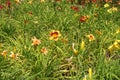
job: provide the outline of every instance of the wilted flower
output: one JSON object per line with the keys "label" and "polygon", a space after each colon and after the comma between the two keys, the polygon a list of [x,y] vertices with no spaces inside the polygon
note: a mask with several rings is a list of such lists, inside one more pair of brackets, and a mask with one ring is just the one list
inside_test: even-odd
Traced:
{"label": "wilted flower", "polygon": [[7,0],[6,5],[8,7],[12,6],[11,5],[11,4],[10,0]]}
{"label": "wilted flower", "polygon": [[104,6],[105,8],[109,7],[109,4],[106,3]]}
{"label": "wilted flower", "polygon": [[72,49],[75,55],[79,54],[77,53],[79,52],[75,49],[75,45],[76,44],[72,43]]}
{"label": "wilted flower", "polygon": [[58,39],[61,35],[59,31],[57,30],[52,30],[50,33],[50,40],[54,40],[57,41]]}
{"label": "wilted flower", "polygon": [[6,58],[7,51],[5,50],[0,54]]}
{"label": "wilted flower", "polygon": [[86,36],[90,39],[88,40],[91,41],[95,40],[95,38],[93,34],[90,34]]}
{"label": "wilted flower", "polygon": [[89,16],[81,16],[80,18],[80,22],[86,22],[88,20]]}
{"label": "wilted flower", "polygon": [[13,59],[14,59],[18,58],[18,54],[16,54],[11,51],[10,57]]}
{"label": "wilted flower", "polygon": [[41,41],[34,36],[32,39],[32,44],[33,46],[37,46],[42,43],[41,42]]}
{"label": "wilted flower", "polygon": [[76,6],[71,6],[71,9],[77,12],[79,11],[79,8]]}
{"label": "wilted flower", "polygon": [[42,47],[41,52],[46,55],[48,52],[49,51],[45,48],[47,47]]}
{"label": "wilted flower", "polygon": [[0,5],[0,10],[2,10],[4,8],[3,5]]}
{"label": "wilted flower", "polygon": [[28,12],[29,15],[32,15],[34,13],[32,12]]}

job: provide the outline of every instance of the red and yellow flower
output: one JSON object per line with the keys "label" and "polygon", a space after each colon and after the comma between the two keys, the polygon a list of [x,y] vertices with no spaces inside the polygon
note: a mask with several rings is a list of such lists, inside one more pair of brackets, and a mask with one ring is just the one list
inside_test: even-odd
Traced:
{"label": "red and yellow flower", "polygon": [[52,30],[50,33],[50,38],[49,39],[51,40],[58,41],[58,39],[61,35],[59,31],[57,30]]}

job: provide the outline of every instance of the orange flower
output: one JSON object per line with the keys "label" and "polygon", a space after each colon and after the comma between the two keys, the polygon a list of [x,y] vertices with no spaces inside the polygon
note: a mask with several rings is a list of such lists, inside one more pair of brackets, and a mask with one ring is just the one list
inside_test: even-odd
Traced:
{"label": "orange flower", "polygon": [[86,36],[90,39],[88,40],[91,41],[95,40],[95,36],[94,38],[93,34],[90,34]]}
{"label": "orange flower", "polygon": [[50,33],[50,40],[55,40],[56,42],[61,35],[60,32],[56,30],[52,30]]}
{"label": "orange flower", "polygon": [[6,55],[7,51],[5,50],[0,54],[3,55],[6,59]]}
{"label": "orange flower", "polygon": [[12,52],[11,52],[10,56],[13,60],[14,59],[18,58],[18,54],[16,54]]}
{"label": "orange flower", "polygon": [[48,52],[48,50],[44,47],[42,47],[41,52],[46,55]]}
{"label": "orange flower", "polygon": [[37,46],[42,43],[41,42],[41,41],[34,36],[32,39],[32,44],[33,46]]}

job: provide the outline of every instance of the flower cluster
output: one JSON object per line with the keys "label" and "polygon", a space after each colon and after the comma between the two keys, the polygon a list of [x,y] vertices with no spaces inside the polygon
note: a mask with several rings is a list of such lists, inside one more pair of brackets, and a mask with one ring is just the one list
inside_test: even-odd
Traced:
{"label": "flower cluster", "polygon": [[[8,56],[13,59],[19,58],[17,57],[19,56],[18,53],[15,53],[11,51],[10,53],[12,53]],[[4,56],[5,59],[7,56],[7,50],[4,50],[1,54],[3,56]]]}

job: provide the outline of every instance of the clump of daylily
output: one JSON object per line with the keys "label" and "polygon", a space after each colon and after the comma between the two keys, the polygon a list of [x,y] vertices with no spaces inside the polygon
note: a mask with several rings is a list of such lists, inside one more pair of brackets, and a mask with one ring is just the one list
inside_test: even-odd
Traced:
{"label": "clump of daylily", "polygon": [[120,49],[120,40],[116,40],[113,44],[108,47],[108,49],[110,52],[111,53],[118,49]]}
{"label": "clump of daylily", "polygon": [[[11,51],[10,53],[12,53],[8,56],[13,59],[19,58],[18,57],[18,53],[15,54],[15,53]],[[6,50],[5,50],[1,53],[2,57],[3,55],[5,59],[7,56],[8,51]]]}
{"label": "clump of daylily", "polygon": [[32,44],[30,45],[35,46],[39,46],[37,45],[41,44],[41,40],[37,39],[35,36],[30,40],[32,40]]}
{"label": "clump of daylily", "polygon": [[95,39],[95,38],[93,34],[89,34],[88,36],[87,34],[87,38],[90,40],[88,41],[94,41]]}
{"label": "clump of daylily", "polygon": [[49,39],[51,40],[58,41],[58,40],[61,35],[59,31],[57,30],[52,30],[50,33],[50,38]]}
{"label": "clump of daylily", "polygon": [[46,55],[47,55],[48,51],[46,47],[42,47],[41,52]]}

